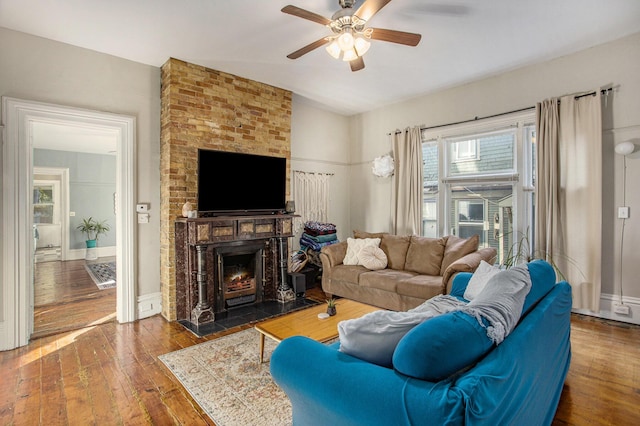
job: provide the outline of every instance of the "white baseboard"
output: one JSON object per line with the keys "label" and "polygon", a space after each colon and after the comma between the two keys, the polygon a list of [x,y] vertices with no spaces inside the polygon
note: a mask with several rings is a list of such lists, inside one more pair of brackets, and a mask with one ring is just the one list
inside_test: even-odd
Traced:
{"label": "white baseboard", "polygon": [[138,319],[146,318],[161,313],[161,292],[157,292],[138,297]]}
{"label": "white baseboard", "polygon": [[594,312],[587,309],[573,309],[572,312],[578,313],[591,316],[619,321],[622,322],[640,325],[640,298],[628,297],[626,296],[622,298],[622,303],[629,307],[629,315],[619,314],[614,311],[614,303],[620,303],[620,297],[616,295],[606,294],[601,294],[600,303],[600,312]]}
{"label": "white baseboard", "polygon": [[[107,247],[96,247],[96,251],[98,258],[105,257],[116,256],[116,246],[109,246]],[[86,249],[73,249],[68,251],[68,256],[66,260],[74,260],[85,259],[86,255]]]}

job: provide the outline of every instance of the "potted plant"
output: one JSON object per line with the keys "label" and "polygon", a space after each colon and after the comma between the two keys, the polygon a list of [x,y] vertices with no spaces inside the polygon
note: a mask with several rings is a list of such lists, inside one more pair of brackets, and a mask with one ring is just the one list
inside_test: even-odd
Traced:
{"label": "potted plant", "polygon": [[111,229],[107,223],[106,225],[106,220],[102,221],[97,221],[91,217],[87,218],[83,218],[81,224],[76,228],[86,235],[86,242],[87,248],[92,248],[96,247],[98,238],[100,234],[105,234]]}
{"label": "potted plant", "polygon": [[326,300],[327,306],[327,314],[330,316],[336,315],[336,299],[332,298],[330,298]]}

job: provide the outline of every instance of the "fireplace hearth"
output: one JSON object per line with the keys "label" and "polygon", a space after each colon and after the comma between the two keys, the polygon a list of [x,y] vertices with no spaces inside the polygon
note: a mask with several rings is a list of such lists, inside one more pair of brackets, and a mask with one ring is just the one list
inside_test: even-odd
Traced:
{"label": "fireplace hearth", "polygon": [[228,318],[230,311],[271,303],[282,305],[296,300],[295,294],[287,282],[288,238],[292,236],[292,225],[293,215],[270,215],[266,216],[235,216],[208,218],[178,219],[175,224],[176,258],[176,292],[177,320],[184,324],[189,324],[189,329],[211,328],[211,324]]}

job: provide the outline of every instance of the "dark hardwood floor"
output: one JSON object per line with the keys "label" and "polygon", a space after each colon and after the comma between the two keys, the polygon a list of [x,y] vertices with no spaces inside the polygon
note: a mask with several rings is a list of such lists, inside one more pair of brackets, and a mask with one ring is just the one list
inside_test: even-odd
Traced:
{"label": "dark hardwood floor", "polygon": [[[199,425],[214,424],[158,359],[159,355],[206,341],[252,326],[246,325],[200,338],[176,322],[169,322],[157,316],[122,325],[112,321],[34,339],[27,346],[9,351],[0,352],[0,424],[5,425]],[[577,315],[572,315],[572,362],[553,425],[635,425],[640,423],[640,326],[632,325]],[[307,297],[323,299],[324,295],[318,288],[307,291]],[[75,316],[73,304],[67,304],[65,308],[69,316]],[[87,324],[96,320],[87,318]]]}
{"label": "dark hardwood floor", "polygon": [[[86,260],[73,260],[71,261],[56,261],[36,263],[34,269],[34,331],[32,338],[42,337],[66,331],[74,330],[91,325],[114,321],[116,317],[116,288],[101,290],[94,283],[85,268]],[[114,260],[110,258],[102,258],[97,261]]]}

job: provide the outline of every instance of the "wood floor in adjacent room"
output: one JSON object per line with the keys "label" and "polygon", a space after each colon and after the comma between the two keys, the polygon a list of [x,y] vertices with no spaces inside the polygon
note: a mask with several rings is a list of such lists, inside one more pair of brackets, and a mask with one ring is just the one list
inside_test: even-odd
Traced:
{"label": "wood floor in adjacent room", "polygon": [[[213,423],[158,359],[159,355],[190,346],[251,326],[247,325],[215,335],[199,338],[176,322],[169,322],[157,316],[126,324],[110,322],[34,339],[28,346],[0,353],[0,425],[64,425],[69,424],[96,425],[201,425]],[[575,314],[572,318],[572,346],[573,356],[569,373],[553,425],[640,425],[640,327]],[[322,298],[323,294],[318,288],[306,292],[309,298]]]}
{"label": "wood floor in adjacent room", "polygon": [[[32,339],[46,336],[106,322],[115,321],[116,315],[116,288],[100,290],[93,281],[85,268],[86,261],[82,259],[67,261],[55,261],[36,263],[34,269],[34,331]],[[114,257],[96,259],[95,263],[116,259]]]}

